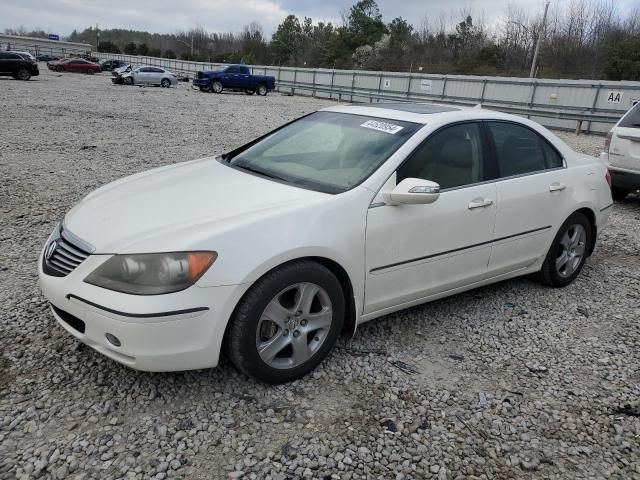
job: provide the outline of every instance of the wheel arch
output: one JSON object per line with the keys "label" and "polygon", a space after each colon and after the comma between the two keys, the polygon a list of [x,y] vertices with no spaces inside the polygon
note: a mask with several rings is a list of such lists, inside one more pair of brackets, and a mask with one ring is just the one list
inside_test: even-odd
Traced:
{"label": "wheel arch", "polygon": [[[335,275],[341,286],[345,299],[346,304],[345,317],[343,327],[343,334],[354,335],[356,330],[358,313],[354,291],[353,283],[347,271],[341,264],[334,260],[327,257],[314,255],[309,255],[290,259],[271,267],[252,282],[252,285],[273,271],[289,264],[306,261],[312,261],[325,267]],[[224,336],[225,338],[233,317],[239,305],[251,289],[250,286],[238,300],[235,305],[231,314],[226,323]]]}
{"label": "wheel arch", "polygon": [[575,213],[581,213],[586,216],[591,226],[591,230],[590,247],[588,252],[588,256],[591,256],[595,248],[596,241],[597,235],[597,223],[595,211],[588,207],[583,207],[578,209],[571,213],[567,218]]}

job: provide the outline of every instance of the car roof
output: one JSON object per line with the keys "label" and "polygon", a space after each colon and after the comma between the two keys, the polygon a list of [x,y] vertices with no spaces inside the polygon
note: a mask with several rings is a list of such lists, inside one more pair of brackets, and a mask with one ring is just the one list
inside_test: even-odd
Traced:
{"label": "car roof", "polygon": [[522,123],[527,123],[523,118],[482,108],[452,106],[434,103],[398,103],[381,103],[371,104],[353,104],[339,105],[322,109],[328,111],[398,120],[422,124],[426,124],[436,119],[441,120],[459,121],[468,120],[495,119],[510,120]]}

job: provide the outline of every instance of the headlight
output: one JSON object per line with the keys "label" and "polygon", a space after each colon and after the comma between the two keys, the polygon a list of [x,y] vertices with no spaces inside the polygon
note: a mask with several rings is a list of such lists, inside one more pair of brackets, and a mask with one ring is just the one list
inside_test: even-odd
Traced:
{"label": "headlight", "polygon": [[119,255],[115,255],[100,266],[83,280],[88,283],[111,290],[136,295],[153,295],[171,293],[186,289],[192,285],[201,277],[217,258],[217,252],[174,252],[170,253]]}

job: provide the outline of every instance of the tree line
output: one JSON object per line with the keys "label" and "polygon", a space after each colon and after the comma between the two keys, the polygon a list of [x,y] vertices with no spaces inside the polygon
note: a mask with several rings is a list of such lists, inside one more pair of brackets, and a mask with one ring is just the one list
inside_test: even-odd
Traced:
{"label": "tree line", "polygon": [[[399,16],[385,23],[375,0],[360,0],[342,14],[341,22],[337,24],[289,15],[277,27],[271,38],[267,38],[260,24],[255,22],[246,25],[241,32],[211,33],[200,27],[171,34],[162,34],[120,29],[99,30],[90,27],[81,32],[74,30],[67,40],[97,44],[99,51],[221,63],[240,63],[351,69],[400,71],[453,74],[528,76],[536,42],[542,37],[536,77],[601,78],[616,80],[640,80],[640,6],[630,11],[619,11],[614,0],[567,0],[563,2],[553,2],[544,26],[541,12],[508,6],[498,24],[488,27],[484,19],[464,10],[456,18],[443,15],[427,16],[417,25]],[[40,30],[21,34],[47,36]]]}

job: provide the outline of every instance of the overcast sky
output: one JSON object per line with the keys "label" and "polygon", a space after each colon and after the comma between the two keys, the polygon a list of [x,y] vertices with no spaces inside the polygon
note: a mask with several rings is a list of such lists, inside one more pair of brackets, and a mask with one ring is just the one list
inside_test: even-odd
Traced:
{"label": "overcast sky", "polygon": [[[4,0],[0,20],[0,30],[23,26],[27,29],[41,28],[50,33],[68,35],[74,28],[80,30],[97,23],[100,28],[122,28],[164,33],[168,33],[200,26],[209,31],[240,31],[244,25],[254,21],[262,24],[266,34],[270,34],[286,15],[309,16],[316,21],[339,21],[341,13],[356,1],[326,0],[155,0],[146,2],[122,0]],[[386,22],[399,15],[418,26],[427,15],[437,18],[441,15],[458,17],[463,8],[467,7],[476,15],[483,15],[486,22],[490,25],[496,22],[505,11],[509,4],[519,7],[533,15],[543,9],[544,0],[377,0]],[[622,11],[640,4],[640,0],[614,0]],[[570,0],[552,0],[552,4],[558,5]]]}

